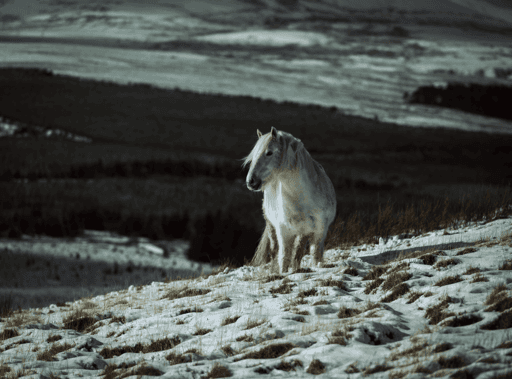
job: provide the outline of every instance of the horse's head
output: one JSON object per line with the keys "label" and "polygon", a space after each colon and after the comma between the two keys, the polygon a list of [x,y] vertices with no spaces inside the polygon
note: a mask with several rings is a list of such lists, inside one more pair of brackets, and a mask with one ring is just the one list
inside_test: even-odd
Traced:
{"label": "horse's head", "polygon": [[248,157],[245,159],[244,166],[251,161],[251,165],[246,180],[247,187],[252,191],[262,191],[264,186],[270,182],[274,176],[277,169],[282,169],[284,163],[288,163],[285,167],[293,167],[296,163],[296,155],[299,149],[304,147],[302,142],[288,133],[282,132],[272,127],[270,132],[264,135],[257,129],[258,140]]}

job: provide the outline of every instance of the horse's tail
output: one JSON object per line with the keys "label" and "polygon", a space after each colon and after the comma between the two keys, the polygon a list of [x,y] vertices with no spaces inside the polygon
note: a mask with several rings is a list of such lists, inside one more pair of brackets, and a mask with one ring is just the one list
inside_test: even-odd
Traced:
{"label": "horse's tail", "polygon": [[260,266],[270,262],[272,258],[272,251],[270,242],[271,234],[273,229],[270,223],[267,220],[266,226],[259,243],[250,265],[253,266]]}

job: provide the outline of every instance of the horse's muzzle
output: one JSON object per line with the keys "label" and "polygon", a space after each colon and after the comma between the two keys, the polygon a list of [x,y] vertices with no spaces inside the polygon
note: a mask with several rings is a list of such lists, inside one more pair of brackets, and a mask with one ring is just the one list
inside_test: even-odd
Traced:
{"label": "horse's muzzle", "polygon": [[260,179],[252,178],[247,182],[247,186],[249,190],[254,191],[259,191],[261,190],[262,182]]}

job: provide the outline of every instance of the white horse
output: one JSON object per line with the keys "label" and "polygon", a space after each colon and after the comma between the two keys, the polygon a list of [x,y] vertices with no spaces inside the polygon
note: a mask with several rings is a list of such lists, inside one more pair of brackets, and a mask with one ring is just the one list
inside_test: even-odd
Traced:
{"label": "white horse", "polygon": [[319,266],[323,259],[324,244],[329,225],[333,222],[336,212],[336,199],[334,187],[322,166],[311,157],[300,140],[285,132],[279,131],[272,127],[271,132],[264,135],[257,129],[258,140],[250,154],[244,159],[243,168],[252,161],[246,180],[247,188],[252,191],[263,191],[263,211],[266,222],[266,227],[251,264],[258,265],[274,261],[276,242],[278,246],[277,261],[280,273],[286,273],[289,269],[298,270],[305,250],[299,251],[299,247],[303,238],[308,238],[311,256],[315,265]]}

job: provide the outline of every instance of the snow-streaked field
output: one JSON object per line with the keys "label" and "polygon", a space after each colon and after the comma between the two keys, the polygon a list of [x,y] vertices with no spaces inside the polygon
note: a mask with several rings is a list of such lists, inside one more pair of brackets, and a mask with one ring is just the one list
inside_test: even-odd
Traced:
{"label": "snow-streaked field", "polygon": [[[503,2],[475,0],[471,2],[443,1],[434,3],[417,1],[299,1],[294,5],[268,0],[262,2],[228,1],[218,2],[196,1],[184,2],[172,0],[141,5],[135,1],[86,3],[79,0],[39,2],[28,0],[12,0],[0,7],[0,67],[44,67],[59,73],[119,82],[142,82],[168,88],[178,87],[201,92],[247,95],[270,99],[335,106],[345,113],[413,126],[444,127],[507,133],[512,132],[512,122],[448,109],[406,104],[403,99],[404,92],[412,92],[419,86],[450,81],[510,84],[512,75],[501,74],[510,68],[511,47],[509,34],[498,29],[512,26],[512,9]],[[277,19],[285,19],[287,23],[268,26]],[[496,28],[492,33],[478,28]]]}
{"label": "snow-streaked field", "polygon": [[[2,333],[0,367],[3,373],[23,372],[33,378],[49,378],[51,373],[61,378],[99,377],[107,365],[112,369],[120,367],[108,377],[121,377],[122,373],[142,374],[173,378],[200,378],[211,372],[222,373],[216,377],[255,378],[265,374],[288,377],[310,377],[311,372],[324,378],[392,377],[438,377],[492,378],[511,374],[512,352],[511,304],[512,274],[512,217],[453,230],[438,231],[411,238],[394,237],[373,246],[359,246],[346,250],[330,250],[325,253],[324,268],[311,268],[308,272],[272,277],[266,268],[244,267],[234,270],[227,269],[213,276],[164,283],[159,281],[73,302],[61,302],[37,309],[29,309],[0,321]],[[310,267],[310,256],[303,258],[302,267]],[[384,266],[378,266],[393,258],[400,258]],[[441,281],[451,277],[454,281],[449,285]],[[378,273],[371,278],[363,278],[372,272]],[[145,246],[150,250],[158,254],[158,249]],[[120,242],[117,236],[110,243]],[[136,259],[133,251],[129,258]]]}

